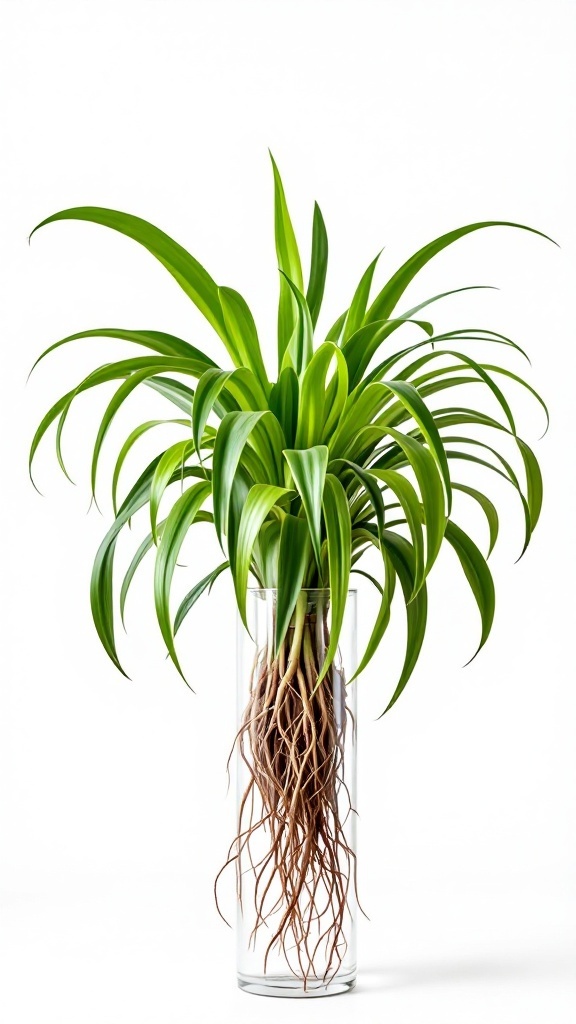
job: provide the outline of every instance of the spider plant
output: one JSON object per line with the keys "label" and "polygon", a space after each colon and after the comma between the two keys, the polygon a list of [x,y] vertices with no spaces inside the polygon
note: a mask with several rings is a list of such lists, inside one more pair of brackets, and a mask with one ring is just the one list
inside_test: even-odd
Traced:
{"label": "spider plant", "polygon": [[[187,340],[155,330],[98,328],[79,332],[54,343],[36,360],[71,342],[105,337],[135,344],[149,352],[101,365],[48,409],[33,438],[29,464],[49,427],[56,423],[56,457],[65,474],[61,435],[72,404],[81,393],[112,381],[120,382],[102,417],[92,452],[91,485],[94,498],[101,450],[111,424],[126,399],[142,384],[160,394],[178,414],[137,424],[120,447],[112,476],[113,521],[95,556],[90,591],[93,622],[107,654],[122,673],[115,637],[114,560],[118,536],[140,509],[148,508],[149,528],[124,575],[119,597],[120,615],[139,565],[150,550],[155,554],[154,599],[160,632],[171,660],[184,678],[174,638],[192,607],[223,571],[230,570],[240,615],[246,624],[248,582],[277,590],[274,635],[257,669],[238,741],[247,744],[251,790],[261,796],[262,816],[238,831],[246,836],[270,819],[276,870],[282,869],[284,892],[294,894],[270,946],[292,939],[301,953],[305,938],[298,901],[311,871],[332,878],[331,965],[336,965],[348,888],[333,879],[350,879],[352,853],[346,845],[333,800],[340,762],[319,750],[327,735],[337,747],[333,705],[334,667],[351,573],[362,573],[378,591],[379,609],[354,679],[366,668],[386,634],[395,597],[406,607],[406,656],[384,712],[396,703],[417,664],[426,628],[428,578],[444,542],[454,549],[477,606],[481,625],[477,651],[486,643],[493,621],[495,601],[492,573],[476,541],[452,518],[452,495],[460,491],[479,506],[488,523],[490,554],[498,534],[498,510],[483,488],[460,481],[458,471],[464,462],[502,477],[514,490],[523,513],[522,554],[539,520],[543,485],[537,459],[518,431],[505,389],[510,380],[525,387],[547,412],[543,401],[529,384],[497,360],[479,361],[466,350],[479,341],[503,354],[526,355],[517,343],[496,331],[466,327],[437,333],[422,311],[465,287],[446,291],[403,309],[403,293],[433,257],[467,234],[498,224],[534,232],[532,228],[500,221],[473,223],[449,232],[420,248],[378,289],[372,289],[379,256],[371,260],[356,289],[322,341],[315,338],[327,273],[328,239],[320,207],[314,206],[309,273],[305,276],[279,172],[273,159],[275,238],[279,283],[276,375],[267,367],[250,306],[234,288],[219,286],[199,262],[164,232],[136,216],[97,207],[71,208],[52,215],[34,229],[62,220],[90,221],[118,231],[144,246],[169,272],[214,329],[222,351],[218,362]],[[223,552],[221,563],[190,589],[173,615],[169,598],[182,541],[198,523],[212,523]],[[167,421],[181,427],[182,439],[159,452],[120,499],[119,485],[125,460],[142,436]],[[443,403],[462,385],[478,384],[500,411],[493,415],[476,406]],[[327,592],[321,644],[305,596],[310,588]],[[516,469],[501,452],[499,442],[511,439],[518,451]],[[363,554],[376,551],[378,572],[358,568]],[[408,324],[422,336],[409,344],[401,342]],[[159,518],[167,491],[175,497],[167,514]],[[314,969],[308,952],[304,977]]]}

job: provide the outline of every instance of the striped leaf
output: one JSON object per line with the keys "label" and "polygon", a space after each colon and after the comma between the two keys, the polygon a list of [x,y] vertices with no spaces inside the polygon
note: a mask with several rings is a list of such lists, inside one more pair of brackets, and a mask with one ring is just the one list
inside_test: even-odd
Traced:
{"label": "striped leaf", "polygon": [[318,445],[306,450],[285,450],[284,455],[289,467],[296,488],[300,496],[307,519],[313,549],[319,570],[321,566],[321,525],[322,505],[328,461],[328,448],[323,445]]}

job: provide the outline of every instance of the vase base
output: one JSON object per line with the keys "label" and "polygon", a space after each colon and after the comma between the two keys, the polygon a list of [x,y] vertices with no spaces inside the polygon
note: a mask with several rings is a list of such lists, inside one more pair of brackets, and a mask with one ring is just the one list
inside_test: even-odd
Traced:
{"label": "vase base", "polygon": [[319,980],[310,980],[304,990],[302,982],[291,976],[277,976],[271,975],[258,977],[240,974],[238,976],[238,987],[243,991],[255,995],[285,998],[305,998],[324,997],[343,994],[352,990],[356,982],[356,973],[339,974],[334,980],[327,984]]}

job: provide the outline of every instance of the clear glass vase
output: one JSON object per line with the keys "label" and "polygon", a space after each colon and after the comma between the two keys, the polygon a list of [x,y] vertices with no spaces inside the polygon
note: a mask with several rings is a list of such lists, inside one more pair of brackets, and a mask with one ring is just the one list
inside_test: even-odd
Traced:
{"label": "clear glass vase", "polygon": [[330,606],[328,590],[301,590],[287,636],[276,653],[274,647],[277,591],[253,588],[248,595],[248,634],[240,621],[238,633],[238,724],[237,749],[238,834],[234,851],[238,895],[237,938],[238,983],[241,989],[255,994],[297,997],[322,996],[343,993],[354,987],[356,972],[356,684],[346,685],[356,669],[356,591],[350,591],[336,659],[324,679],[317,682],[330,637]]}

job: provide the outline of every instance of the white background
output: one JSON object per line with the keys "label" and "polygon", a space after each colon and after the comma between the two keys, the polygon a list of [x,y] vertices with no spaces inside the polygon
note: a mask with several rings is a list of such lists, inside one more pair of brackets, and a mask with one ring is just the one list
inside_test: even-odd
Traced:
{"label": "white background", "polygon": [[[2,4],[1,368],[2,670],[0,733],[0,1018],[3,1024],[218,1024],[229,1022],[361,1020],[397,1024],[567,1024],[576,1018],[575,954],[574,657],[573,307],[576,229],[574,197],[574,3],[551,2],[194,2]],[[360,889],[371,921],[360,921],[360,980],[354,996],[299,1004],[248,997],[235,988],[234,938],[215,914],[210,887],[235,824],[224,768],[234,729],[234,605],[223,579],[190,619],[180,648],[197,693],[191,694],[165,662],[151,607],[150,564],[143,567],[127,608],[128,637],[119,642],[132,682],[119,676],[100,647],[89,618],[88,580],[92,556],[110,518],[108,475],[115,447],[137,421],[165,410],[153,394],[135,397],[107,443],[100,489],[103,517],[87,512],[89,452],[108,391],[79,403],[63,439],[74,488],[57,471],[50,434],[36,464],[40,498],[26,478],[26,452],[35,424],[48,405],[90,369],[127,349],[98,340],[54,355],[24,386],[28,367],[45,346],[73,331],[103,325],[171,330],[223,357],[216,339],[162,267],[131,241],[92,225],[56,224],[25,241],[33,225],[54,211],[83,203],[125,209],[155,222],[189,248],[219,281],[246,294],[272,358],[277,287],[268,145],[279,163],[307,263],[312,201],[320,200],[332,245],[324,327],[346,306],[360,273],[384,244],[379,281],[423,243],[459,224],[492,217],[528,223],[552,235],[562,249],[523,233],[495,228],[464,240],[434,260],[408,294],[408,302],[464,284],[497,284],[501,291],[469,293],[433,307],[436,328],[479,325],[510,333],[532,354],[533,370],[512,359],[549,400],[553,425],[543,441],[541,412],[513,388],[522,432],[541,458],[547,489],[541,523],[526,557],[516,566],[522,517],[506,487],[493,490],[502,503],[502,537],[492,558],[499,598],[493,636],[475,663],[462,670],[479,635],[475,608],[449,554],[440,561],[431,582],[430,630],[418,669],[394,712],[378,723],[401,657],[403,618],[360,683]],[[178,586],[187,587],[216,563],[216,547],[206,531],[187,554]],[[373,598],[360,590],[361,638],[366,638]],[[124,561],[147,528],[142,519],[118,553]],[[124,486],[155,445],[151,439],[127,469]]]}

